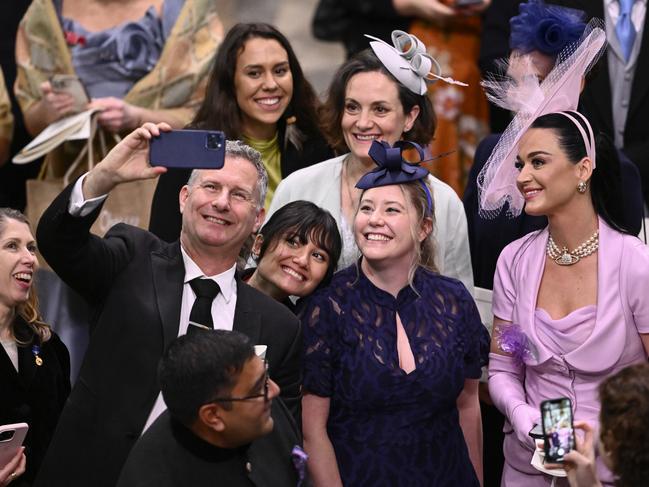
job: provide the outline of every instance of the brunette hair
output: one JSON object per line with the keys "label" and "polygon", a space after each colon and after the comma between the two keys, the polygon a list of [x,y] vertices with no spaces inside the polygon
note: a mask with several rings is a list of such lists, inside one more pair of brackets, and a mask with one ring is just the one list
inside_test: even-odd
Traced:
{"label": "brunette hair", "polygon": [[601,439],[611,458],[617,485],[621,487],[633,487],[645,484],[649,475],[649,364],[645,362],[627,367],[602,382],[598,388],[601,402],[600,419]]}
{"label": "brunette hair", "polygon": [[399,98],[405,114],[409,113],[414,106],[419,106],[420,112],[411,129],[403,134],[403,139],[413,141],[425,145],[431,141],[435,132],[436,120],[432,104],[427,96],[415,94],[398,81],[384,66],[372,51],[368,48],[356,54],[347,61],[338,69],[328,90],[326,100],[320,111],[320,118],[323,131],[330,145],[340,153],[348,150],[342,133],[341,122],[345,107],[345,101],[347,85],[354,75],[365,72],[379,72],[385,75],[396,84]]}
{"label": "brunette hair", "polygon": [[[590,180],[591,200],[597,214],[611,227],[623,233],[631,234],[625,223],[620,162],[615,148],[609,137],[603,133],[599,133],[596,138],[597,167],[593,172]],[[533,122],[530,128],[552,129],[558,137],[559,145],[571,163],[576,164],[587,156],[584,140],[577,126],[565,116],[559,113],[551,113],[539,117]],[[575,118],[587,134],[588,129],[581,117],[577,116]]]}
{"label": "brunette hair", "polygon": [[298,60],[287,38],[274,27],[266,23],[238,23],[229,30],[218,49],[207,85],[205,97],[189,127],[201,129],[223,130],[229,139],[239,139],[242,135],[242,121],[241,112],[236,100],[236,93],[234,80],[238,56],[243,50],[247,41],[254,38],[276,40],[286,51],[293,82],[293,93],[289,105],[279,121],[287,125],[284,144],[291,143],[301,150],[301,141],[308,135],[314,135],[318,133],[316,112],[319,105],[318,99],[311,85],[304,76]]}
{"label": "brunette hair", "polygon": [[[34,283],[32,283],[28,298],[25,302],[19,303],[16,307],[15,312],[22,320],[14,320],[11,329],[12,334],[20,344],[28,344],[18,340],[18,337],[27,336],[15,327],[22,326],[23,321],[27,326],[39,339],[40,343],[48,341],[51,337],[51,328],[43,321],[38,309],[38,301]],[[0,208],[0,235],[4,232],[8,220],[13,220],[30,226],[29,222],[23,213],[17,210],[10,208]]]}
{"label": "brunette hair", "polygon": [[327,252],[329,259],[327,272],[321,283],[319,283],[318,288],[328,284],[336,268],[342,249],[342,242],[335,219],[328,211],[308,201],[296,200],[285,205],[275,212],[260,230],[259,234],[263,236],[263,241],[256,261],[261,261],[267,251],[273,252],[282,238],[297,238],[303,246],[310,240],[316,245]]}

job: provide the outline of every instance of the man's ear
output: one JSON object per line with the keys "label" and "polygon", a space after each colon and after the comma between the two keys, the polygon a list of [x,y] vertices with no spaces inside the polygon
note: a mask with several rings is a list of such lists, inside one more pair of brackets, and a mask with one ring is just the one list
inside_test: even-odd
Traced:
{"label": "man's ear", "polygon": [[255,219],[255,222],[252,233],[256,233],[262,225],[264,221],[265,217],[265,207],[264,209],[263,207],[259,209]]}
{"label": "man's ear", "polygon": [[251,250],[253,255],[253,258],[257,259],[261,251],[261,248],[263,244],[264,240],[264,238],[262,234],[257,234],[254,240],[253,245]]}
{"label": "man's ear", "polygon": [[189,187],[188,185],[184,185],[181,189],[180,193],[179,194],[179,201],[180,213],[182,213],[184,209],[185,204],[189,195]]}
{"label": "man's ear", "polygon": [[198,412],[197,419],[202,425],[216,432],[221,432],[225,429],[226,425],[221,414],[223,408],[217,403],[208,403],[210,404],[205,404],[200,407]]}

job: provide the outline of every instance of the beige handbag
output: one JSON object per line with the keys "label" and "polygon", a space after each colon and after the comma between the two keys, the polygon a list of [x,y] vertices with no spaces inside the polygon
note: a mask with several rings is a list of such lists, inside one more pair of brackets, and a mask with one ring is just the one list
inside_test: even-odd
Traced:
{"label": "beige handbag", "polygon": [[[26,214],[34,229],[35,229],[43,213],[66,186],[77,177],[94,167],[94,153],[98,146],[100,157],[104,157],[108,152],[105,138],[105,132],[97,128],[96,119],[92,118],[90,137],[81,151],[66,171],[62,178],[56,178],[48,177],[48,159],[44,162],[38,178],[26,181],[27,201]],[[121,184],[112,190],[103,206],[99,216],[91,228],[91,232],[102,237],[113,225],[121,222],[147,229],[149,223],[151,203],[157,182],[157,178]],[[114,134],[115,141],[119,142],[119,137]],[[40,259],[41,265],[46,263]]]}

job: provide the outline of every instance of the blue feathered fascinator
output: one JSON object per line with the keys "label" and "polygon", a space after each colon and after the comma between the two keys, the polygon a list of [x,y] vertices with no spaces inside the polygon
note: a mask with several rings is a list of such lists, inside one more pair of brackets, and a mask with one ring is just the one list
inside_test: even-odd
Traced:
{"label": "blue feathered fascinator", "polygon": [[511,18],[510,23],[511,30],[510,43],[510,49],[528,53],[536,50],[546,55],[554,57],[568,45],[580,39],[586,27],[585,19],[586,15],[582,10],[545,4],[543,0],[529,0],[519,5],[519,15]]}

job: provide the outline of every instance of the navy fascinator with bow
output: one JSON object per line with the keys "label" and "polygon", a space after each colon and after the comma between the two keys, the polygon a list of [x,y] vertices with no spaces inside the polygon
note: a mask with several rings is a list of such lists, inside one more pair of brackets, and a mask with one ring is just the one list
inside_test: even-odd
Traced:
{"label": "navy fascinator with bow", "polygon": [[402,152],[406,146],[410,146],[418,152],[420,161],[424,161],[424,150],[420,145],[414,142],[399,140],[392,147],[387,141],[374,140],[368,153],[379,167],[367,173],[357,182],[356,187],[363,190],[384,186],[401,184],[418,181],[422,184],[427,197],[429,212],[432,208],[432,200],[429,189],[423,180],[429,175],[428,170],[416,163],[407,162],[403,159]]}
{"label": "navy fascinator with bow", "polygon": [[398,141],[391,147],[389,143],[385,141],[374,140],[370,148],[368,153],[378,166],[377,168],[367,173],[357,182],[356,187],[363,190],[383,186],[401,184],[424,179],[428,176],[429,172],[424,168],[415,163],[409,163],[403,159],[402,154],[405,145],[411,145],[419,154],[420,160],[424,160],[424,152],[423,148],[414,142],[406,141]]}

